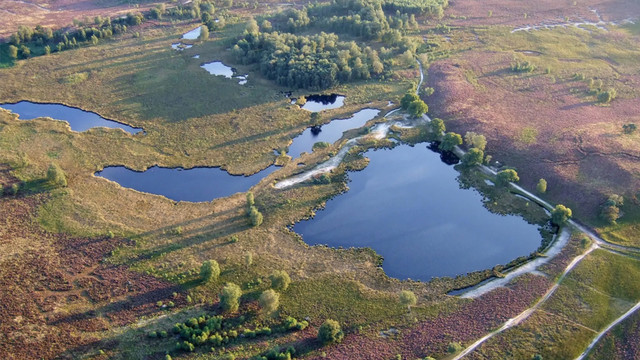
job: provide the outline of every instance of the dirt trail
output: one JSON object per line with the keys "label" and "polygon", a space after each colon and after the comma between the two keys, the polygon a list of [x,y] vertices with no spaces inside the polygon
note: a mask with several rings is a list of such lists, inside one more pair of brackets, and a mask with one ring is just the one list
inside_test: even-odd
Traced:
{"label": "dirt trail", "polygon": [[[378,140],[383,139],[387,136],[390,128],[394,126],[405,128],[411,128],[421,123],[430,121],[428,116],[424,115],[418,119],[410,119],[404,116],[403,120],[381,123],[377,124],[371,128],[371,133],[350,139],[346,142],[335,156],[328,160],[320,164],[308,171],[280,181],[273,186],[277,189],[284,189],[308,180],[318,175],[329,172],[338,167],[350,149],[357,145],[358,140],[367,137],[373,137]],[[420,79],[415,91],[417,96],[424,79],[423,68],[421,62],[416,60],[419,67]],[[394,109],[386,114],[384,118],[388,119],[400,109]]]}
{"label": "dirt trail", "polygon": [[608,326],[598,334],[588,346],[582,354],[578,356],[575,360],[581,360],[585,358],[585,357],[598,342],[606,333],[619,323],[631,315],[635,313],[640,307],[640,301],[638,303],[621,316],[615,320]]}
{"label": "dirt trail", "polygon": [[507,321],[498,329],[486,335],[475,342],[465,349],[451,360],[457,360],[462,358],[475,350],[479,346],[486,341],[506,330],[521,323],[521,322],[525,320],[548,299],[553,295],[565,277],[573,268],[591,252],[600,247],[594,242],[590,248],[582,254],[573,259],[571,263],[566,268],[558,280],[545,294],[536,304],[522,312],[517,316]]}

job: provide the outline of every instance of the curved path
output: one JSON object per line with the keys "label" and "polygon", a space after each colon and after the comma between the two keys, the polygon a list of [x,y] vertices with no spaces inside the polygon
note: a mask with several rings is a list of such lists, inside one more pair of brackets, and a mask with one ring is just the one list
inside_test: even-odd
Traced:
{"label": "curved path", "polygon": [[597,335],[581,355],[580,355],[574,360],[582,360],[605,334],[611,329],[619,323],[631,315],[640,308],[640,302],[639,302],[624,314],[614,321]]}
{"label": "curved path", "polygon": [[557,289],[562,281],[571,270],[583,259],[591,252],[600,247],[594,242],[590,248],[582,254],[573,259],[569,265],[565,269],[560,277],[552,287],[548,289],[541,299],[531,307],[525,310],[517,316],[508,320],[498,329],[486,335],[475,342],[455,356],[452,360],[457,360],[462,358],[472,352],[483,343],[493,337],[510,328],[519,324],[526,319],[546,301]]}
{"label": "curved path", "polygon": [[[380,123],[373,126],[369,134],[364,135],[348,140],[342,147],[337,154],[328,160],[320,164],[308,171],[288,178],[278,182],[273,186],[277,189],[284,189],[308,180],[318,175],[329,172],[338,167],[350,149],[357,145],[358,140],[367,137],[372,137],[379,140],[384,138],[388,135],[389,129],[393,126],[404,128],[411,128],[421,123],[431,121],[425,114],[423,117],[418,119],[409,119],[405,117],[403,120]],[[416,60],[419,67],[420,75],[420,80],[415,92],[417,96],[424,79],[423,69],[420,61]],[[400,110],[395,108],[387,113],[383,118],[388,118],[393,114]]]}
{"label": "curved path", "polygon": [[[583,253],[575,257],[567,266],[559,278],[535,304],[515,317],[508,320],[498,329],[480,338],[453,358],[453,360],[460,359],[472,352],[479,346],[496,335],[519,324],[525,320],[553,295],[570,271],[595,249],[602,248],[620,255],[627,256],[616,251],[627,251],[638,252],[640,249],[627,247],[610,243],[574,220],[569,220],[568,225],[588,236],[594,243]],[[307,180],[318,174],[330,171],[337,167],[351,148],[357,144],[357,140],[366,136],[372,136],[378,140],[386,137],[391,126],[412,127],[420,123],[429,122],[430,118],[425,114],[419,119],[405,119],[401,121],[379,123],[372,128],[370,134],[348,140],[338,153],[332,158],[309,171],[281,181],[273,185],[279,190]],[[460,297],[471,298],[476,298],[494,289],[508,284],[511,279],[524,274],[533,272],[541,265],[549,261],[559,253],[567,243],[571,235],[569,230],[566,226],[557,237],[552,245],[547,251],[545,257],[535,259],[521,266],[508,274],[505,278],[495,279],[465,293]],[[582,359],[606,332],[632,314],[640,307],[640,302],[605,328],[592,342],[577,360]],[[528,199],[539,204],[548,210],[553,210],[554,206],[536,195],[516,184],[510,183],[511,187]],[[485,165],[480,165],[481,171],[494,176],[498,174],[495,170]],[[416,89],[417,95],[424,79],[422,64],[418,61],[420,73],[420,80]],[[466,153],[460,147],[456,147],[453,152],[461,158]],[[395,109],[384,116],[387,117],[399,110]]]}

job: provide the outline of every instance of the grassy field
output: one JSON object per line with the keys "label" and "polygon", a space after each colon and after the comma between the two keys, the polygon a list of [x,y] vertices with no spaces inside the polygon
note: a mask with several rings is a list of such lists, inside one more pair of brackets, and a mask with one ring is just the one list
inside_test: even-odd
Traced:
{"label": "grassy field", "polygon": [[[436,115],[448,120],[447,127],[458,132],[473,131],[485,134],[488,141],[487,152],[500,162],[516,168],[521,174],[521,184],[533,190],[538,179],[545,178],[549,184],[546,198],[572,207],[576,216],[595,227],[602,228],[610,240],[636,246],[638,237],[632,235],[637,226],[638,155],[637,133],[626,134],[621,130],[624,124],[637,123],[638,83],[636,59],[640,51],[638,37],[631,26],[610,26],[608,31],[569,27],[550,30],[510,32],[515,27],[478,25],[453,28],[452,33],[437,39],[447,56],[431,63],[428,85],[437,91],[427,101]],[[606,227],[598,217],[601,205],[611,193],[623,195],[628,201],[618,226]],[[605,90],[613,87],[619,95],[609,105],[597,102],[598,89]],[[534,69],[530,72],[515,72],[510,69],[516,62],[529,63]]]}
{"label": "grassy field", "polygon": [[556,292],[530,317],[520,324],[494,337],[481,346],[472,354],[472,358],[483,359],[496,357],[518,359],[531,357],[537,353],[546,358],[576,358],[586,347],[596,334],[634,305],[640,298],[640,290],[634,280],[640,270],[640,264],[638,260],[615,254],[602,250],[596,250],[589,255],[564,279]]}

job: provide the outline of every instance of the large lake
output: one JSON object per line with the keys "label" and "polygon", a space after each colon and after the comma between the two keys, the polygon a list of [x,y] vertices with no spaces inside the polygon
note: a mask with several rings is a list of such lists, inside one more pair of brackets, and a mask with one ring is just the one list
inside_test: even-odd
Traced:
{"label": "large lake", "polygon": [[481,194],[472,189],[461,189],[457,180],[458,173],[453,167],[442,162],[439,154],[427,148],[424,143],[413,147],[403,145],[391,150],[369,151],[366,155],[372,161],[362,172],[349,172],[349,191],[328,201],[324,210],[318,211],[313,219],[297,223],[293,229],[302,235],[305,242],[312,244],[326,244],[333,247],[370,247],[384,257],[383,268],[389,276],[404,279],[408,278],[427,281],[433,277],[452,276],[489,268],[499,264],[504,264],[520,256],[527,255],[536,250],[542,241],[537,226],[529,224],[520,217],[498,215],[490,212],[483,206]]}

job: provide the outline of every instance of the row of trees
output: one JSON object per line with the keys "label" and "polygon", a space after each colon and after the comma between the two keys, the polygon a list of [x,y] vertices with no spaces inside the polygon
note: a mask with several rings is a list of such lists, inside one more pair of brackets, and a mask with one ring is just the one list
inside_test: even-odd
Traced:
{"label": "row of trees", "polygon": [[252,192],[248,192],[246,196],[247,202],[247,215],[248,215],[253,226],[257,226],[261,225],[263,221],[263,217],[262,213],[258,210],[255,204],[254,196]]}
{"label": "row of trees", "polygon": [[217,30],[224,27],[224,18],[216,22],[213,18],[215,11],[213,3],[206,1],[195,1],[188,4],[175,6],[168,9],[162,4],[143,13],[133,12],[123,16],[114,18],[97,16],[91,22],[88,18],[83,21],[74,20],[74,28],[53,30],[49,28],[38,25],[34,28],[21,25],[16,33],[12,34],[9,39],[9,56],[13,59],[25,59],[33,55],[43,54],[47,55],[53,52],[58,52],[83,46],[96,45],[103,39],[108,39],[116,35],[126,33],[131,26],[137,26],[149,19],[161,19],[165,17],[175,19],[201,19],[210,30]]}

